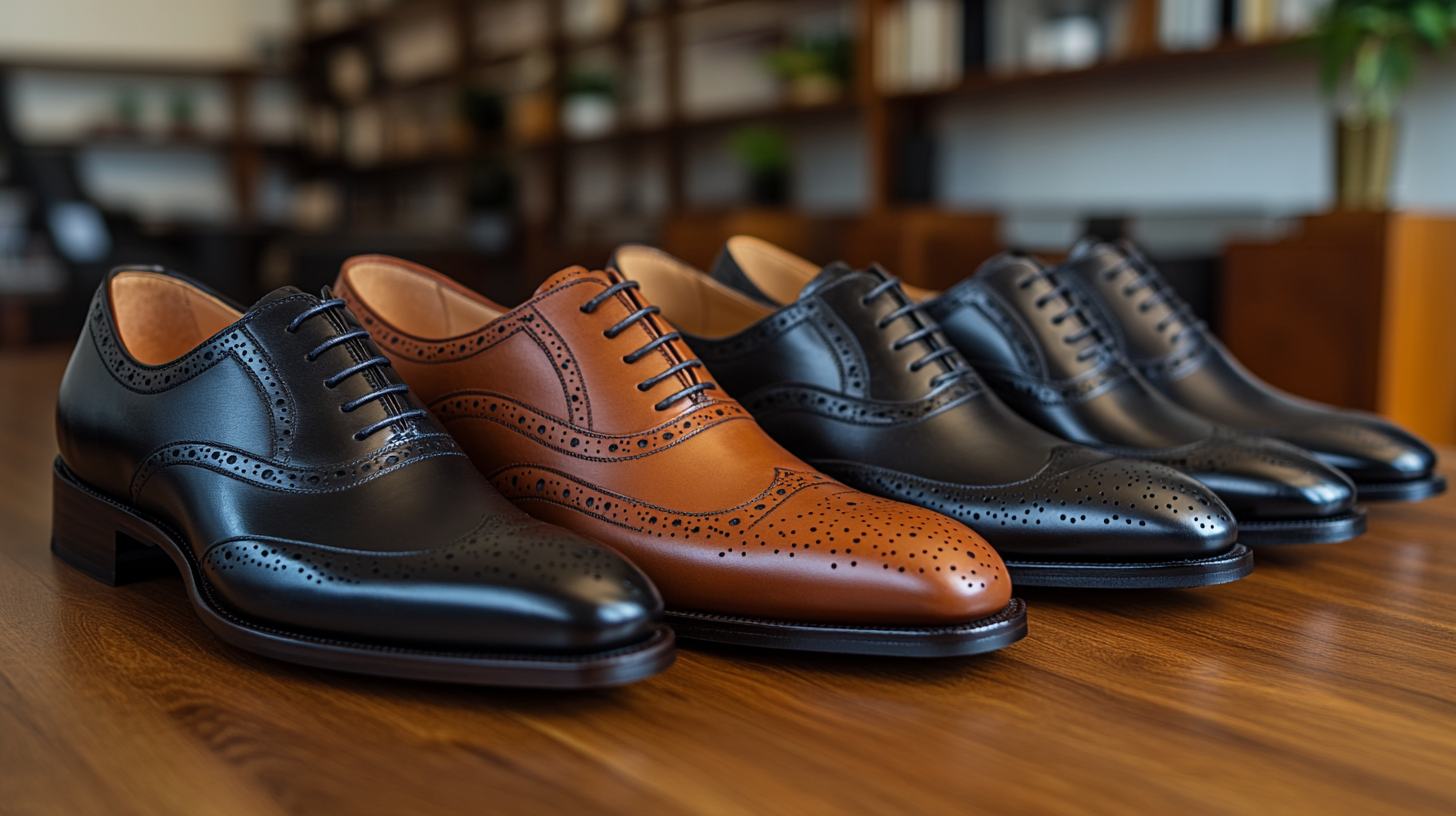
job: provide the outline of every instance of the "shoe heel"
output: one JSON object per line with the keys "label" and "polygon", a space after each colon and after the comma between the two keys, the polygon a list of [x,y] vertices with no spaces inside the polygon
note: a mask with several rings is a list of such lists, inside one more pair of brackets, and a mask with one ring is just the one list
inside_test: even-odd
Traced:
{"label": "shoe heel", "polygon": [[166,551],[149,540],[148,528],[153,526],[119,507],[90,494],[75,481],[58,458],[53,471],[53,518],[51,550],[61,560],[91,577],[113,587],[176,572],[176,568]]}

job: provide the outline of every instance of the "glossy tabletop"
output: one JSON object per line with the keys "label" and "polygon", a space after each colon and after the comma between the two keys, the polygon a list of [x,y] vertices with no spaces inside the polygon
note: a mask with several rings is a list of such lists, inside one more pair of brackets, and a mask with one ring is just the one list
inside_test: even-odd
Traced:
{"label": "glossy tabletop", "polygon": [[1260,549],[1254,576],[1232,585],[1193,590],[1117,591],[1019,590],[1030,606],[1031,637],[992,656],[936,661],[867,659],[688,645],[668,673],[627,688],[589,693],[555,693],[439,686],[346,675],[283,664],[224,646],[192,614],[177,577],[111,589],[54,560],[48,551],[53,400],[67,352],[58,350],[0,353],[0,814],[297,814],[740,814],[1022,813],[1027,814],[1456,814],[1456,494],[1413,505],[1372,506],[1369,534],[1344,544]]}

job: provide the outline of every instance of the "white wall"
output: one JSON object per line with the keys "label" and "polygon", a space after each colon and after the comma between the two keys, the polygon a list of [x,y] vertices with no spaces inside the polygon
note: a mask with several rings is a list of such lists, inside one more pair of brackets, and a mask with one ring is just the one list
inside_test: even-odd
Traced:
{"label": "white wall", "polygon": [[46,59],[55,60],[174,62],[214,65],[233,65],[251,62],[261,37],[276,40],[291,31],[294,19],[292,0],[3,0],[0,4],[0,60]]}
{"label": "white wall", "polygon": [[[1237,65],[1135,75],[1109,82],[1062,81],[1008,88],[996,94],[953,101],[940,111],[936,125],[941,146],[937,198],[947,206],[994,209],[1008,213],[1008,241],[1044,247],[1060,245],[1072,237],[1081,218],[1095,214],[1144,214],[1186,231],[1189,222],[1230,223],[1235,231],[1265,218],[1327,210],[1333,199],[1333,141],[1330,121],[1310,60],[1278,56]],[[1393,197],[1400,208],[1456,212],[1456,64],[1427,63],[1405,109]],[[1200,243],[1216,243],[1221,237],[1204,229]]]}

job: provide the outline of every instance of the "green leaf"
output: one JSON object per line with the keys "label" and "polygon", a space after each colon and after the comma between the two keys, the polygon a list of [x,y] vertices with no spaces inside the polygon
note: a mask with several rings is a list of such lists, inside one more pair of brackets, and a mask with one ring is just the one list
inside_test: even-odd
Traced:
{"label": "green leaf", "polygon": [[1450,37],[1450,12],[1442,8],[1444,4],[1433,0],[1419,0],[1411,10],[1411,23],[1416,33],[1432,47],[1442,49],[1448,45]]}

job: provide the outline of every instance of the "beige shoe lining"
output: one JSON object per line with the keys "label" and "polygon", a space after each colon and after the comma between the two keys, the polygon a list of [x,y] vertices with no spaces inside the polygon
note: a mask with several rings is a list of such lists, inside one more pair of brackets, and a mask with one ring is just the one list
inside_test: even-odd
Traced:
{"label": "beige shoe lining", "polygon": [[617,270],[627,279],[637,281],[646,300],[662,309],[662,316],[677,329],[705,338],[721,338],[741,331],[776,311],[730,288],[691,266],[659,250],[644,246],[630,245],[619,248],[616,253]]}
{"label": "beige shoe lining", "polygon": [[133,358],[146,365],[160,365],[178,359],[242,317],[241,313],[215,297],[177,278],[153,272],[122,272],[111,279],[109,292],[113,315],[120,342]]}
{"label": "beige shoe lining", "polygon": [[502,312],[455,289],[406,267],[382,261],[369,261],[352,264],[348,269],[347,278],[349,287],[384,321],[402,332],[425,340],[441,340],[472,333],[499,317]]}
{"label": "beige shoe lining", "polygon": [[769,299],[780,305],[786,305],[795,301],[804,287],[821,271],[820,267],[805,259],[761,239],[745,235],[731,237],[726,243],[727,249],[749,280]]}

